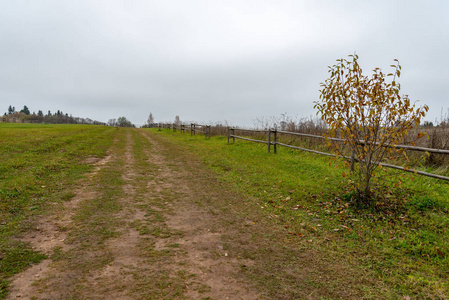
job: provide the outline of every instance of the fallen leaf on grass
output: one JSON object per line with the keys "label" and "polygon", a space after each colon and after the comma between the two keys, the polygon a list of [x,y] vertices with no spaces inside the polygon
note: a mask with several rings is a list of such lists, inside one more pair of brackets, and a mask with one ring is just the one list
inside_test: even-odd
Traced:
{"label": "fallen leaf on grass", "polygon": [[301,208],[305,208],[303,206],[299,205],[295,206],[297,207],[292,207],[293,210],[297,210]]}
{"label": "fallen leaf on grass", "polygon": [[296,235],[301,237],[304,235],[302,233],[288,232],[288,233],[292,235]]}

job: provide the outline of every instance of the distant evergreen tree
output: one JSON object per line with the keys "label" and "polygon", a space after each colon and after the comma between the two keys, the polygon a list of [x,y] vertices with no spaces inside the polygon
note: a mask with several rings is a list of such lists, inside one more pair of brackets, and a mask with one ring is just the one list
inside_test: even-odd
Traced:
{"label": "distant evergreen tree", "polygon": [[42,111],[40,109],[38,112],[38,116],[43,117],[44,116]]}
{"label": "distant evergreen tree", "polygon": [[26,115],[30,115],[30,113],[29,109],[25,104],[24,108],[19,112],[22,112],[26,114]]}
{"label": "distant evergreen tree", "polygon": [[13,107],[10,105],[8,109],[8,114],[12,114],[15,113],[15,107]]}

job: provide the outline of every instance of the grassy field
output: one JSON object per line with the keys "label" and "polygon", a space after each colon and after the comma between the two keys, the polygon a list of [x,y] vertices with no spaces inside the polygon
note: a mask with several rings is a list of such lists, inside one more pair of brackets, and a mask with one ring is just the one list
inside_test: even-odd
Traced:
{"label": "grassy field", "polygon": [[[449,183],[398,171],[384,169],[380,171],[378,180],[387,200],[383,203],[377,203],[376,209],[366,210],[355,210],[350,203],[351,180],[346,166],[334,159],[283,148],[276,155],[266,153],[266,146],[240,141],[233,145],[227,145],[225,137],[217,137],[207,140],[203,137],[162,130],[150,129],[155,133],[177,143],[187,151],[195,153],[229,185],[230,189],[234,188],[251,196],[253,208],[264,212],[266,216],[284,228],[286,233],[300,247],[318,249],[323,255],[345,264],[354,265],[384,282],[384,286],[370,291],[368,285],[366,294],[376,298],[412,298],[447,299],[449,292],[449,190]],[[363,277],[358,284],[363,285]]]}
{"label": "grassy field", "polygon": [[[190,171],[205,179],[184,178],[178,183],[185,184],[189,179],[195,187],[189,186],[200,206],[207,210],[220,210],[227,215],[220,228],[231,227],[251,235],[243,245],[237,244],[235,234],[222,235],[224,248],[254,262],[252,266],[242,265],[240,272],[257,285],[262,293],[270,298],[296,299],[309,294],[313,298],[355,297],[369,299],[447,299],[449,294],[449,235],[447,231],[449,223],[449,185],[445,182],[388,169],[381,170],[378,182],[387,199],[370,210],[356,210],[351,204],[351,179],[346,165],[334,159],[284,148],[278,149],[278,154],[268,154],[264,145],[240,141],[228,146],[225,137],[214,137],[209,141],[203,137],[156,129],[139,129],[156,136],[168,160],[187,166],[191,164],[200,166]],[[89,251],[103,251],[105,239],[113,239],[116,225],[117,198],[125,196],[123,171],[131,172],[139,201],[156,168],[148,157],[152,145],[134,129],[120,129],[100,126],[0,124],[0,298],[6,296],[11,276],[47,257],[16,238],[29,231],[34,219],[54,214],[57,207],[73,198],[83,175],[93,169],[92,163],[106,156],[107,151],[114,151],[116,159],[96,177],[99,196],[81,205],[73,218],[74,225],[67,241],[82,241],[79,256],[86,259],[85,265],[66,259],[68,254],[79,253],[73,250],[58,257],[58,249],[49,257],[60,264],[66,260],[70,269],[92,268]],[[175,283],[160,277],[156,284],[150,275],[145,274],[146,288],[153,282],[155,293],[160,285],[170,292]],[[125,140],[129,143],[135,161],[124,167]],[[219,195],[223,187],[228,187],[214,203],[209,203],[210,194],[200,194],[207,188]],[[145,232],[163,223],[157,222],[144,226],[135,222],[135,227]],[[99,255],[99,266],[106,264],[109,257]],[[186,287],[182,280],[176,284],[181,291]],[[156,196],[147,201],[159,201]]]}
{"label": "grassy field", "polygon": [[69,200],[74,195],[70,190],[79,178],[92,168],[92,163],[105,155],[112,142],[116,129],[102,126],[76,125],[44,125],[0,123],[0,298],[7,293],[9,278],[30,265],[36,263],[45,258],[43,254],[35,252],[22,242],[18,241],[16,237],[30,228],[31,220],[51,211],[52,206],[65,200]]}

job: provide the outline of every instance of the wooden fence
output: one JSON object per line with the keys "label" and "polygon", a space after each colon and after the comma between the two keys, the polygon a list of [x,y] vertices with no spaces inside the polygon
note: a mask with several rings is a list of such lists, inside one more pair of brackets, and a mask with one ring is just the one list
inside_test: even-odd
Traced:
{"label": "wooden fence", "polygon": [[[232,143],[235,143],[236,139],[259,143],[266,144],[268,153],[270,153],[273,146],[273,151],[276,155],[279,146],[300,150],[322,155],[345,158],[351,162],[351,170],[354,170],[354,163],[361,162],[352,155],[351,157],[333,154],[310,149],[279,142],[279,134],[281,134],[311,138],[339,142],[344,142],[344,139],[334,138],[328,138],[317,135],[284,131],[271,129],[265,130],[256,130],[233,128],[227,127],[227,141],[229,145],[232,138]],[[183,134],[186,131],[190,131],[191,135],[195,135],[197,133],[203,133],[205,137],[210,139],[211,133],[211,126],[195,124],[188,125],[162,124],[154,127],[171,129],[175,132],[178,128]],[[413,173],[425,176],[449,181],[449,177],[416,170],[409,168],[383,163],[379,163],[381,166]],[[439,149],[402,145],[396,145],[387,147],[393,147],[393,148],[439,154],[449,154],[449,150],[443,149]],[[260,135],[266,136],[266,140],[259,140],[240,135],[236,135],[236,132],[247,132],[253,135],[259,134]],[[360,141],[360,144],[364,144],[364,141]]]}
{"label": "wooden fence", "polygon": [[[253,130],[232,128],[228,128],[228,135],[227,140],[229,145],[231,137],[234,144],[236,139],[238,139],[260,143],[267,144],[268,153],[271,153],[271,146],[273,146],[274,153],[277,153],[277,145],[299,150],[310,152],[317,154],[336,157],[337,155],[287,144],[278,141],[278,133],[289,135],[321,139],[326,139],[325,137],[316,135],[292,132],[273,130]],[[396,169],[421,175],[444,180],[449,181],[449,177],[439,175],[394,165],[383,163],[379,163],[380,166]],[[436,149],[403,145],[397,145],[388,147],[394,147],[394,148],[440,154],[449,154],[449,150],[441,149]],[[258,140],[236,135],[235,130],[244,132],[263,133],[267,135],[267,140]],[[351,164],[351,170],[354,171],[354,162],[361,162],[352,155],[350,157],[339,155],[338,156],[349,160]],[[344,142],[345,140],[337,138],[327,138],[328,140],[340,142]],[[360,144],[365,144],[365,141],[360,141]]]}
{"label": "wooden fence", "polygon": [[206,125],[194,124],[193,123],[189,126],[191,127],[190,129],[191,135],[196,135],[196,133],[199,133],[204,134],[205,138],[206,138],[210,139],[211,135],[211,127],[210,125]]}
{"label": "wooden fence", "polygon": [[209,125],[194,124],[194,123],[190,124],[190,125],[170,123],[159,123],[154,125],[157,125],[155,126],[151,126],[161,129],[169,129],[174,131],[178,130],[182,133],[184,133],[189,130],[192,136],[197,134],[198,133],[204,134],[205,138],[206,138],[210,139],[211,135],[211,126]]}

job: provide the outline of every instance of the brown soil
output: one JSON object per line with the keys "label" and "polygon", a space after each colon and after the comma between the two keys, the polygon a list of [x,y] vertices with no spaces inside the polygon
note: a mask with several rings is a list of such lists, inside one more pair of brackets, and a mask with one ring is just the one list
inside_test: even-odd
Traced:
{"label": "brown soil", "polygon": [[[103,160],[95,162],[95,170],[80,182],[74,198],[55,210],[54,213],[36,221],[33,231],[24,235],[21,240],[28,242],[37,250],[47,254],[50,258],[15,276],[7,299],[73,299],[146,299],[165,298],[210,299],[259,299],[263,296],[245,278],[240,271],[241,266],[250,266],[255,263],[250,259],[238,257],[223,243],[223,236],[236,235],[236,241],[245,237],[239,236],[239,232],[230,232],[224,227],[221,213],[199,202],[197,195],[198,187],[188,178],[196,176],[183,161],[168,161],[165,146],[143,131],[137,135],[152,147],[144,151],[149,163],[154,166],[151,176],[146,179],[136,171],[136,160],[133,149],[135,142],[129,130],[126,137],[125,156],[118,156],[113,152]],[[92,200],[100,194],[93,179],[101,169],[108,168],[111,162],[122,160],[123,197],[119,199],[122,208],[115,216],[121,226],[117,229],[118,237],[107,239],[103,248],[96,248],[89,252],[81,249],[82,241],[67,241],[68,234],[79,226],[73,219],[80,207],[80,203]],[[146,199],[150,199],[149,209],[161,214],[163,219],[160,226],[172,234],[158,235],[139,231],[135,224],[148,224],[147,211],[144,206],[149,203]],[[76,264],[95,259],[102,256],[111,258],[104,266],[80,271],[76,269]],[[150,286],[154,276],[161,274],[167,277],[168,287],[161,287],[166,293],[145,289],[146,282]],[[65,253],[74,253],[61,260],[53,259],[55,250]],[[221,196],[213,189],[200,197],[212,199]],[[156,259],[148,257],[167,252],[171,254]],[[180,293],[172,294],[170,285],[179,289]]]}

